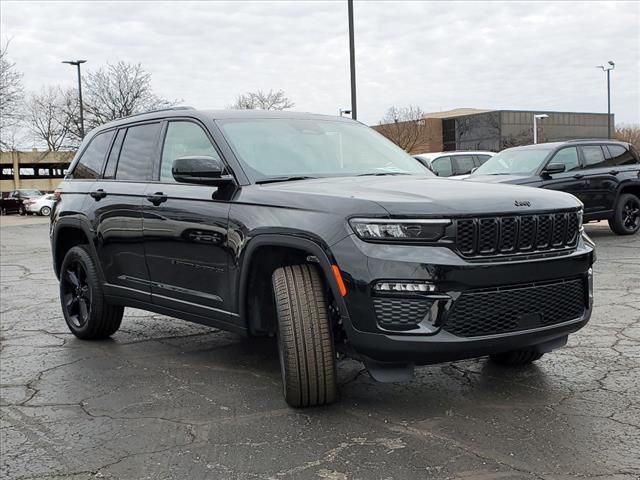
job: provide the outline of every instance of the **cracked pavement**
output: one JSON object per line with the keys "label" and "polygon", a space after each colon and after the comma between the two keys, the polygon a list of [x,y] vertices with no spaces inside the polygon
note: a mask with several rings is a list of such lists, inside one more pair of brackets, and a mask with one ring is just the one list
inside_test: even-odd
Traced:
{"label": "cracked pavement", "polygon": [[512,370],[496,366],[482,359],[418,368],[416,381],[406,384],[377,384],[356,361],[340,362],[341,402],[327,408],[292,410],[282,400],[277,353],[272,340],[248,338],[137,310],[127,308],[121,329],[109,341],[91,342],[77,340],[68,332],[60,311],[48,243],[48,227],[44,219],[4,219],[0,231],[1,261],[0,270],[0,477],[10,479],[333,479],[548,479],[601,478],[621,480],[640,479],[640,236],[616,237],[603,222],[585,227],[598,246],[598,261],[595,266],[595,309],[590,324],[571,338],[566,347],[544,357],[533,366]]}

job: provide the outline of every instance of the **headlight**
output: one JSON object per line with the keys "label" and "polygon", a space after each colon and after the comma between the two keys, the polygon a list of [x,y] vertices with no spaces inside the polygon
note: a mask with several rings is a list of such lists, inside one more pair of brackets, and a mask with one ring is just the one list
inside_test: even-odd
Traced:
{"label": "headlight", "polygon": [[446,226],[451,224],[451,220],[447,219],[362,219],[356,218],[350,220],[350,224],[356,234],[362,239],[366,241],[435,241],[441,238],[444,234]]}

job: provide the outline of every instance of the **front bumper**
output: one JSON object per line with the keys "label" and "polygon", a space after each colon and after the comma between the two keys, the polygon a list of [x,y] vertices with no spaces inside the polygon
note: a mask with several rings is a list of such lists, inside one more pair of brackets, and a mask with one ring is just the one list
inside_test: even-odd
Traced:
{"label": "front bumper", "polygon": [[[342,306],[344,327],[349,343],[358,355],[377,361],[425,364],[477,357],[552,342],[580,329],[589,321],[592,308],[592,288],[591,267],[595,259],[593,245],[581,238],[575,250],[560,256],[481,262],[465,260],[449,248],[372,244],[351,236],[332,246],[332,252],[342,272],[348,290]],[[405,301],[408,311],[417,312],[420,301],[428,303],[428,311],[418,324],[403,327],[380,320],[381,311],[376,303],[381,298],[393,299],[396,308],[390,316],[397,315]],[[381,294],[372,288],[377,281],[395,281],[424,282],[434,286],[435,291],[421,294]],[[581,285],[582,308],[566,311],[563,298],[556,298],[547,291],[548,301],[537,293],[555,286]],[[461,308],[460,298],[475,297],[485,297],[478,311]],[[465,328],[465,316],[469,316],[469,321],[481,322],[485,315],[492,322],[475,330]],[[513,313],[513,308],[504,301],[504,294],[519,299],[521,315]],[[513,324],[502,322],[501,308],[505,318],[516,315]],[[456,329],[451,323],[457,305]],[[572,292],[576,301],[576,290],[565,289],[560,292]],[[556,309],[546,306],[548,302],[558,304]],[[524,292],[524,296],[518,297],[519,292]]]}

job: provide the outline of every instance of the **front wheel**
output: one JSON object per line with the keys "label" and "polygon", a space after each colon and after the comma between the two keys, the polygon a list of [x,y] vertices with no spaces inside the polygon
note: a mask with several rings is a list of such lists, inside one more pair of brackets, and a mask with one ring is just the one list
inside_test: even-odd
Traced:
{"label": "front wheel", "polygon": [[622,194],[619,198],[615,209],[613,217],[608,220],[609,225],[612,231],[619,235],[630,235],[636,233],[640,228],[640,198],[632,194]]}
{"label": "front wheel", "polygon": [[316,267],[311,265],[295,265],[278,268],[274,272],[272,278],[278,323],[278,345],[285,400],[291,407],[308,407],[329,404],[337,399],[337,389],[335,355],[327,305],[327,296],[319,273]]}
{"label": "front wheel", "polygon": [[124,307],[111,305],[105,300],[96,266],[89,252],[85,246],[75,246],[68,251],[64,258],[60,272],[60,297],[64,318],[71,332],[78,338],[89,340],[107,338],[117,331],[120,326],[123,315]]}

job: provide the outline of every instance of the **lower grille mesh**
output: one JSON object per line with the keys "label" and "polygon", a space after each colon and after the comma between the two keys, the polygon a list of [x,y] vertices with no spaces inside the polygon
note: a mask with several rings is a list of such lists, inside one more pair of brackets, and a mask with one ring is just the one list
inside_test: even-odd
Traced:
{"label": "lower grille mesh", "polygon": [[455,303],[443,329],[457,336],[468,337],[497,334],[542,327],[572,320],[581,317],[585,310],[585,282],[581,279],[542,285],[501,290],[463,293]]}
{"label": "lower grille mesh", "polygon": [[414,328],[425,318],[432,304],[428,301],[416,299],[390,298],[374,298],[373,302],[378,323],[382,327],[388,329],[403,330]]}

